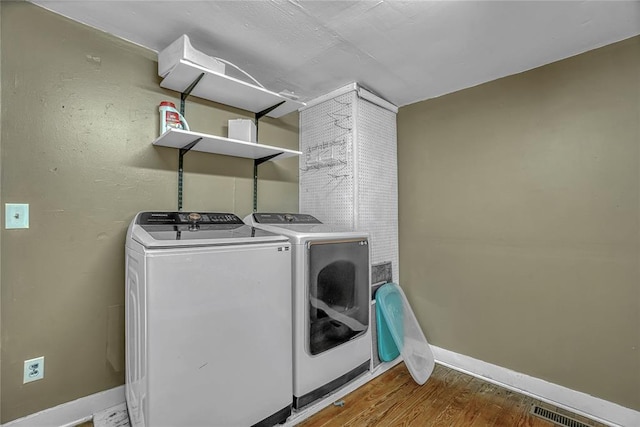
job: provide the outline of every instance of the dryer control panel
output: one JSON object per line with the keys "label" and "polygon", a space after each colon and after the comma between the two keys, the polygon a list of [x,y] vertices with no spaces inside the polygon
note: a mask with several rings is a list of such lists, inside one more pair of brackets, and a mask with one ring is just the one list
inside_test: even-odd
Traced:
{"label": "dryer control panel", "polygon": [[323,223],[311,215],[306,214],[276,213],[254,213],[253,217],[256,223],[269,224],[321,224]]}

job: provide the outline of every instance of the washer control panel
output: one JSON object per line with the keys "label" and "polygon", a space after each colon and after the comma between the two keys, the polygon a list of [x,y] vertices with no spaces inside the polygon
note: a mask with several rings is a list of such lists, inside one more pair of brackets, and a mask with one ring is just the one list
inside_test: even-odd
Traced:
{"label": "washer control panel", "polygon": [[306,214],[276,213],[254,213],[253,217],[256,223],[269,224],[321,224],[321,221],[320,221],[311,215]]}
{"label": "washer control panel", "polygon": [[138,218],[138,224],[143,225],[175,225],[186,224],[184,225],[194,224],[205,225],[218,224],[222,225],[227,224],[243,224],[242,220],[234,214],[230,213],[196,212],[142,212]]}

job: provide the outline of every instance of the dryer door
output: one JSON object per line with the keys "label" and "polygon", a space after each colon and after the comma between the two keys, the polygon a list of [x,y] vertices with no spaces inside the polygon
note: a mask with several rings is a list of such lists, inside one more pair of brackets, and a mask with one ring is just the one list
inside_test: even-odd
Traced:
{"label": "dryer door", "polygon": [[369,251],[366,239],[355,240],[315,242],[309,244],[308,269],[309,273],[308,304],[308,336],[307,349],[311,355],[316,355],[338,346],[366,332],[369,324],[369,290],[370,286],[369,267]]}

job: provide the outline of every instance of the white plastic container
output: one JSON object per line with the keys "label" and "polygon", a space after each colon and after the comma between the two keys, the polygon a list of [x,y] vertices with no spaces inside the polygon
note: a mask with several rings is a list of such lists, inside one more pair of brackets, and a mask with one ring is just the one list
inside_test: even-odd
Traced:
{"label": "white plastic container", "polygon": [[228,138],[256,143],[257,141],[256,128],[255,124],[253,120],[247,119],[232,119],[228,121]]}
{"label": "white plastic container", "polygon": [[208,55],[196,50],[191,44],[188,35],[182,35],[182,36],[158,53],[158,72],[159,76],[164,77],[172,70],[181,59],[187,60],[195,64],[203,67],[220,74],[225,74],[225,64]]}
{"label": "white plastic container", "polygon": [[433,372],[435,365],[434,356],[421,328],[402,289],[396,283],[388,283],[381,286],[376,293],[376,304],[380,304],[382,316],[395,343],[414,381],[420,385],[424,384]]}
{"label": "white plastic container", "polygon": [[160,135],[164,134],[168,129],[172,128],[186,130],[190,130],[185,118],[184,118],[176,108],[175,104],[171,102],[167,101],[162,101],[159,107],[160,117]]}

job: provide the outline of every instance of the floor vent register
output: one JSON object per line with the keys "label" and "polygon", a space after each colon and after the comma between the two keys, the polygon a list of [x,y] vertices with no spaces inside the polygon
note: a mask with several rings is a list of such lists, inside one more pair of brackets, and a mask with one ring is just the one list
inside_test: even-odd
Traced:
{"label": "floor vent register", "polygon": [[532,414],[538,417],[552,422],[556,424],[561,426],[572,427],[594,427],[590,424],[588,424],[566,416],[554,411],[541,407],[537,405],[533,405],[531,411]]}

